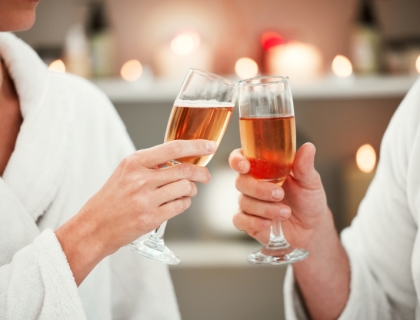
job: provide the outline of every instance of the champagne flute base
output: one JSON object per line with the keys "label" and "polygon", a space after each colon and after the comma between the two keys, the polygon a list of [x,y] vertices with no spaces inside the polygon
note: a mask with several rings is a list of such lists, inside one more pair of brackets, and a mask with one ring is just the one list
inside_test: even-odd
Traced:
{"label": "champagne flute base", "polygon": [[134,242],[128,245],[129,248],[148,258],[156,260],[171,265],[176,265],[180,264],[181,260],[168,248],[166,246],[163,241],[158,239],[149,238],[138,242]]}
{"label": "champagne flute base", "polygon": [[308,255],[308,251],[304,249],[299,249],[289,245],[289,246],[281,248],[275,248],[267,246],[253,253],[248,256],[248,262],[254,264],[277,265],[287,264],[297,262],[305,259]]}

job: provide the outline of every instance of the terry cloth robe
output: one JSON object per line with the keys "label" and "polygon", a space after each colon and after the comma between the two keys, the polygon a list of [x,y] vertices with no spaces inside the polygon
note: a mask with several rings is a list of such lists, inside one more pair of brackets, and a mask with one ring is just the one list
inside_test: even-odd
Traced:
{"label": "terry cloth robe", "polygon": [[53,231],[77,213],[90,196],[97,192],[119,163],[122,158],[135,151],[122,122],[107,97],[88,82],[75,76],[50,72],[32,49],[12,34],[0,32],[0,54],[15,84],[19,98],[23,120],[14,151],[0,181],[0,319],[72,319],[102,319],[180,319],[179,313],[167,266],[139,255],[126,248],[121,249],[98,264],[78,288],[75,282],[64,253]]}
{"label": "terry cloth robe", "polygon": [[[350,227],[344,230],[341,235],[343,245],[349,257],[351,270],[350,296],[339,320],[375,320],[420,319],[420,234],[418,228],[420,212],[420,80],[417,80],[395,113],[385,133],[381,146],[380,160],[376,174],[368,190]],[[287,273],[284,286],[286,319],[307,319],[295,286],[292,267],[290,266]]]}

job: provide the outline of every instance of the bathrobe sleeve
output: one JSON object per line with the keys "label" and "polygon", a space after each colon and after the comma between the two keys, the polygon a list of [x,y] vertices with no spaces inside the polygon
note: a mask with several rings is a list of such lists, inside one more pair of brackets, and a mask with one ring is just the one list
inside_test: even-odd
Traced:
{"label": "bathrobe sleeve", "polygon": [[85,319],[83,306],[78,293],[76,284],[66,258],[56,237],[51,229],[46,229],[40,234],[39,230],[17,198],[0,177],[0,309],[0,319],[9,319]]}
{"label": "bathrobe sleeve", "polygon": [[80,319],[85,319],[84,309],[78,293],[76,284],[66,258],[56,237],[51,229],[47,229],[36,238],[33,243],[19,250],[14,256],[12,262],[0,267],[0,319]]}
{"label": "bathrobe sleeve", "polygon": [[[411,260],[417,232],[417,223],[410,197],[412,185],[420,185],[420,175],[418,166],[420,162],[419,153],[414,151],[420,148],[419,126],[420,122],[420,81],[417,81],[407,95],[394,115],[384,136],[381,147],[380,160],[375,177],[370,186],[350,227],[344,230],[341,235],[341,240],[350,260],[351,274],[350,295],[345,308],[339,319],[380,319],[385,320],[414,318],[416,302],[416,296],[411,269]],[[306,319],[303,305],[295,287],[292,267],[289,267],[284,284],[286,319]],[[417,166],[417,170],[411,169]]]}
{"label": "bathrobe sleeve", "polygon": [[0,178],[0,319],[132,319],[181,319],[167,266],[144,258],[126,249],[103,260],[88,276],[78,289],[65,255],[53,231],[72,217],[94,193],[98,191],[123,158],[136,150],[128,136],[125,126],[107,97],[87,81],[72,75],[50,73],[48,77],[48,86],[36,110],[29,108],[20,132],[14,152],[7,168],[8,174]]}

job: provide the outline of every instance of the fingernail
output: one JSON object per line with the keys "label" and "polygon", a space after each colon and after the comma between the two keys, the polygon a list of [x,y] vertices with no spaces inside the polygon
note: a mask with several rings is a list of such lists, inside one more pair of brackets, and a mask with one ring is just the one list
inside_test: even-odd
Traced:
{"label": "fingernail", "polygon": [[208,152],[215,152],[217,148],[217,144],[213,141],[207,141],[206,144],[206,148]]}
{"label": "fingernail", "polygon": [[238,167],[241,172],[245,172],[246,170],[246,165],[245,161],[241,160],[238,164]]}
{"label": "fingernail", "polygon": [[277,200],[281,200],[282,196],[283,196],[283,192],[279,189],[274,189],[272,192],[272,198]]}
{"label": "fingernail", "polygon": [[287,218],[289,215],[289,209],[285,208],[281,208],[280,211],[280,216],[284,218]]}

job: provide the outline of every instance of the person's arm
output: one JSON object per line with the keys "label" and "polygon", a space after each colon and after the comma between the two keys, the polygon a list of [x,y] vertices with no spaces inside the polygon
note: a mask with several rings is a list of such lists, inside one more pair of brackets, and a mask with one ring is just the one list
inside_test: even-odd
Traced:
{"label": "person's arm", "polygon": [[234,224],[239,230],[243,230],[264,244],[268,241],[269,229],[272,219],[281,219],[286,239],[294,246],[304,248],[309,251],[309,258],[293,265],[296,278],[308,310],[313,319],[336,319],[345,307],[349,292],[350,275],[348,258],[336,232],[332,215],[327,205],[325,194],[319,174],[314,169],[314,164],[315,147],[311,144],[304,144],[297,153],[293,169],[293,174],[287,179],[282,188],[274,184],[257,180],[248,175],[249,164],[239,150],[235,150],[230,157],[230,163],[233,169],[242,173],[238,177],[236,185],[238,189],[242,194],[240,198],[240,211],[234,216]]}
{"label": "person's arm", "polygon": [[[85,319],[84,309],[78,293],[77,287],[101,259],[156,228],[163,222],[184,211],[190,205],[191,199],[197,192],[194,182],[208,183],[210,176],[206,168],[186,164],[164,168],[158,168],[169,160],[189,156],[199,156],[214,153],[217,145],[213,142],[197,140],[194,141],[175,141],[149,149],[139,151],[124,159],[105,184],[87,203],[80,212],[54,232],[50,229],[44,230],[39,236],[36,226],[13,193],[9,192],[4,184],[0,184],[0,232],[7,222],[19,222],[28,226],[17,225],[16,230],[22,230],[21,234],[14,233],[17,237],[25,235],[25,229],[32,232],[26,243],[35,238],[32,243],[25,246],[15,252],[10,261],[6,261],[2,255],[8,256],[12,243],[21,239],[9,239],[10,245],[0,244],[0,319]],[[18,220],[17,216],[27,217],[25,221]]]}
{"label": "person's arm", "polygon": [[157,228],[160,224],[185,211],[191,205],[191,197],[196,196],[197,190],[194,182],[206,183],[211,180],[207,168],[185,164],[159,169],[159,166],[171,160],[191,156],[207,155],[215,152],[216,144],[210,141],[198,140],[186,141],[177,140],[148,149],[138,151],[123,160],[105,184],[86,204],[79,213],[59,228],[55,233],[65,253],[78,286],[90,272],[102,259],[147,233]]}
{"label": "person's arm", "polygon": [[[341,233],[341,246],[333,226],[331,214],[328,210],[320,179],[313,167],[314,146],[305,144],[297,153],[292,172],[284,184],[284,200],[270,198],[273,188],[281,188],[258,182],[247,175],[249,164],[238,150],[233,152],[230,159],[231,167],[240,173],[236,187],[244,194],[240,201],[240,210],[233,220],[238,229],[243,230],[265,244],[268,238],[270,219],[277,218],[283,220],[284,234],[292,245],[309,249],[309,258],[290,267],[285,282],[285,314],[291,319],[306,319],[293,308],[299,304],[291,298],[293,277],[298,286],[309,316],[315,319],[406,319],[415,318],[417,297],[413,275],[418,247],[418,216],[420,205],[417,200],[420,193],[420,175],[419,171],[420,155],[420,79],[408,93],[393,117],[382,141],[380,159],[375,177],[366,194],[350,227]],[[279,214],[281,207],[286,214]]]}

